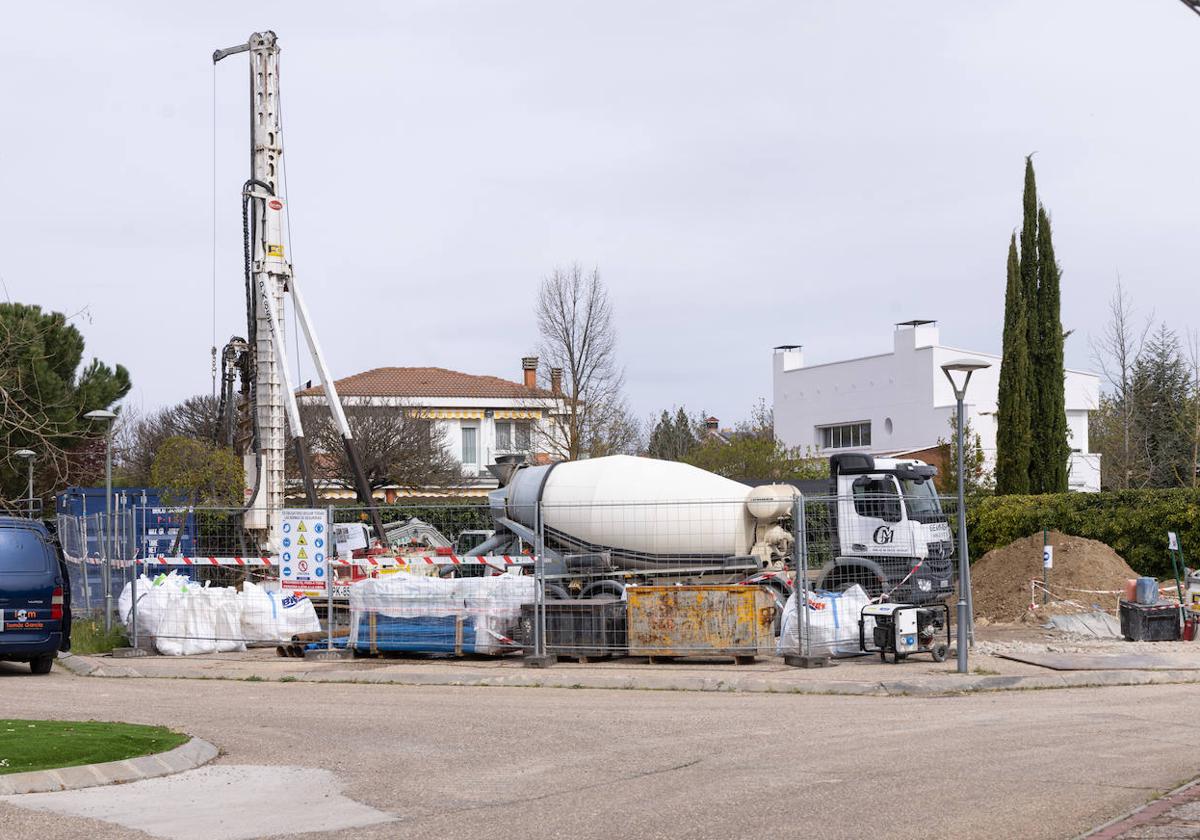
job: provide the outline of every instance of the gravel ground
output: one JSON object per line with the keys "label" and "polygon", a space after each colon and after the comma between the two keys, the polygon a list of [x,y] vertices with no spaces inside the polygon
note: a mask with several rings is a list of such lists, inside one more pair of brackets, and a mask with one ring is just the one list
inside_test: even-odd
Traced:
{"label": "gravel ground", "polygon": [[[1179,727],[1195,710],[1195,686],[1161,686],[1021,692],[923,699],[582,690],[427,687],[192,680],[79,678],[58,672],[43,678],[27,677],[15,666],[0,665],[0,691],[7,716],[112,719],[165,724],[205,738],[225,750],[217,766],[315,767],[333,773],[346,797],[394,816],[394,822],[310,836],[357,838],[431,837],[714,838],[753,836],[863,837],[882,831],[893,837],[1063,838],[1087,830],[1200,773],[1200,734]],[[7,838],[119,838],[147,836],[114,823],[28,810],[15,798],[0,803],[0,833]],[[170,809],[173,803],[135,798],[129,808]],[[263,795],[260,809],[280,814],[286,803]],[[207,804],[215,818],[231,806],[217,794]]]}

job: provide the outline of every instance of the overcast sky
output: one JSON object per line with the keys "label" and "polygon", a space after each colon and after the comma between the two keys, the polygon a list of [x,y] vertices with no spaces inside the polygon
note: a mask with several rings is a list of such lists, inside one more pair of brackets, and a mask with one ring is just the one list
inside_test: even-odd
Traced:
{"label": "overcast sky", "polygon": [[[538,280],[558,265],[597,266],[612,292],[631,403],[641,417],[680,403],[733,423],[770,392],[771,347],[801,343],[810,363],[890,350],[893,321],[939,319],[944,343],[987,352],[1000,349],[1006,244],[1020,217],[1023,156],[1034,151],[1040,191],[1054,221],[1070,366],[1091,367],[1088,336],[1100,330],[1118,273],[1141,307],[1180,328],[1197,324],[1200,172],[1200,19],[1175,0],[873,3],[435,2],[4,3],[0,60],[0,273],[6,298],[79,314],[89,354],[131,368],[134,404],[150,409],[211,388],[214,48],[242,43],[253,30],[274,29],[280,37],[293,259],[336,377],[379,366],[433,365],[519,379],[519,359],[535,345],[532,305]],[[245,331],[238,190],[247,173],[247,64],[243,54],[216,66],[217,344]],[[315,376],[305,359],[300,380]]]}

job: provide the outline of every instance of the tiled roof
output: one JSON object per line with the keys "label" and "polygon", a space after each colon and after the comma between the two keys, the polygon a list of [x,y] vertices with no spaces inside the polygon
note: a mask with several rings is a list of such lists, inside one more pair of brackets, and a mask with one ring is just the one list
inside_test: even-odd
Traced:
{"label": "tiled roof", "polygon": [[[437,367],[384,367],[370,370],[334,381],[339,396],[374,397],[410,397],[545,398],[551,396],[549,392],[539,388],[528,388],[521,384],[496,377],[473,375]],[[299,392],[299,396],[314,396],[323,394],[323,388],[318,384]]]}

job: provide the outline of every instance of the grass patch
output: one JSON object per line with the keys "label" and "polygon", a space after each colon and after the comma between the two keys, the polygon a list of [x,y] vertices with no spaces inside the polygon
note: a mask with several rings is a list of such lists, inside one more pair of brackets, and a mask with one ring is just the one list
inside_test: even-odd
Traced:
{"label": "grass patch", "polygon": [[991,676],[1001,674],[998,671],[982,667],[977,667],[971,670],[972,674],[983,676]]}
{"label": "grass patch", "polygon": [[71,631],[71,653],[83,654],[106,653],[117,647],[129,647],[129,642],[123,628],[115,622],[109,632],[105,632],[102,619],[73,619]]}
{"label": "grass patch", "polygon": [[7,774],[120,760],[169,750],[188,741],[188,736],[160,727],[108,722],[50,721],[0,719],[0,774]]}

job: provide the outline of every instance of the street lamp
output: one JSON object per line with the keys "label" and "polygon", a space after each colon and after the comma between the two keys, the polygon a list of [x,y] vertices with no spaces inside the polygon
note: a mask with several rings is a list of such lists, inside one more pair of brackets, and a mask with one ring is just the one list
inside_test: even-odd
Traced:
{"label": "street lamp", "polygon": [[957,479],[959,579],[959,596],[957,606],[957,669],[959,673],[968,673],[968,650],[971,619],[971,586],[965,510],[964,399],[972,374],[976,371],[990,367],[990,363],[978,359],[962,358],[941,365],[942,370],[951,385],[957,401],[956,433],[957,457]]}
{"label": "street lamp", "polygon": [[35,452],[29,449],[20,449],[13,453],[15,457],[19,458],[27,462],[28,472],[27,497],[29,516],[30,520],[34,518],[33,485],[33,462],[36,456]]}
{"label": "street lamp", "polygon": [[112,534],[113,530],[112,511],[112,461],[111,457],[113,421],[117,416],[114,412],[102,409],[86,412],[84,418],[95,421],[104,421],[106,425],[105,476],[106,494],[105,498],[106,526],[104,545],[104,563],[102,567],[105,605],[104,624],[106,633],[111,631],[112,609],[111,576]]}

